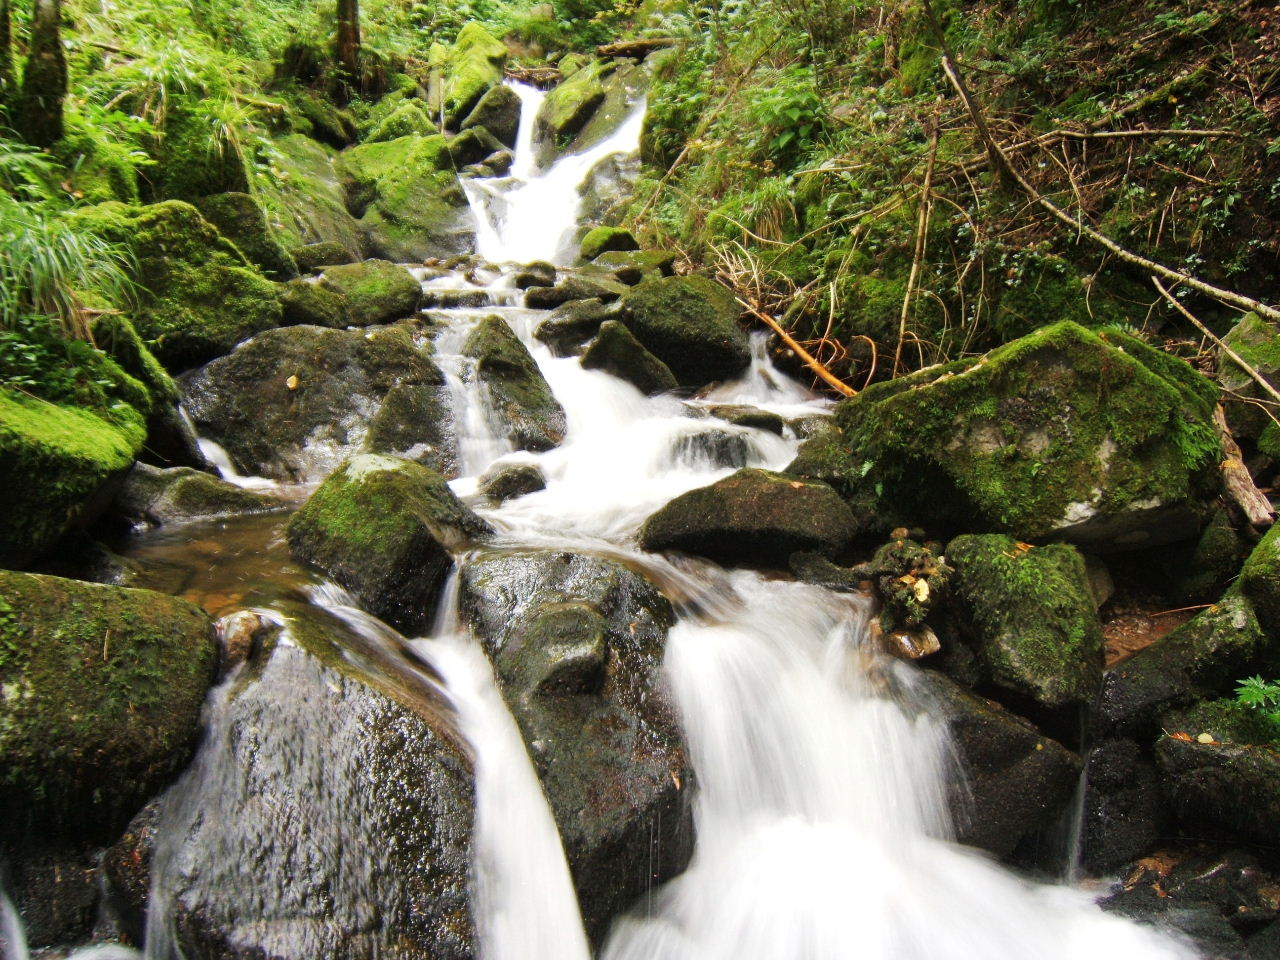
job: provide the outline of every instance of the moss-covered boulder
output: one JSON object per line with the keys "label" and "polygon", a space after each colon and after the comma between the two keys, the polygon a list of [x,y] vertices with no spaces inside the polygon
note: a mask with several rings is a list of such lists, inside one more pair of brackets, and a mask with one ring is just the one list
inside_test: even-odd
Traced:
{"label": "moss-covered boulder", "polygon": [[232,241],[244,256],[270,278],[283,281],[298,275],[298,266],[270,228],[262,208],[255,198],[246,193],[226,193],[198,199],[195,204],[201,215],[226,238]]}
{"label": "moss-covered boulder", "polygon": [[880,527],[920,524],[935,529],[1004,531],[1023,540],[1060,539],[1101,550],[1138,548],[1193,536],[1219,488],[1220,449],[1212,422],[1217,389],[1188,365],[1117,331],[1092,332],[1066,321],[999,348],[979,360],[961,361],[876,385],[839,404],[827,429],[805,443],[788,471],[828,481],[848,498],[859,516]]}
{"label": "moss-covered boulder", "polygon": [[312,325],[340,329],[353,324],[353,315],[350,302],[346,294],[330,285],[307,278],[298,278],[280,286],[279,294],[282,311],[282,325]]}
{"label": "moss-covered boulder", "polygon": [[1240,573],[1239,588],[1243,594],[1251,603],[1261,627],[1269,636],[1280,639],[1280,527],[1273,527],[1263,538],[1248,557]]}
{"label": "moss-covered boulder", "polygon": [[932,709],[947,726],[955,749],[955,759],[962,776],[948,778],[947,794],[958,841],[1006,858],[1014,853],[1022,842],[1057,823],[1068,808],[1078,786],[1081,758],[1039,731],[1033,724],[992,702],[969,692],[941,674],[925,672],[918,675]]}
{"label": "moss-covered boulder", "polygon": [[945,557],[954,569],[951,586],[967,640],[973,644],[988,682],[1049,708],[1090,702],[1098,692],[1103,664],[1102,633],[1083,559],[1074,547],[1064,544],[1034,547],[1000,535],[965,535],[950,541]]}
{"label": "moss-covered boulder", "polygon": [[535,119],[534,135],[537,163],[544,166],[566,149],[576,136],[587,124],[606,98],[604,79],[617,68],[614,60],[598,60],[574,73],[551,91],[543,102]]}
{"label": "moss-covered boulder", "polygon": [[706,277],[689,276],[656,279],[632,288],[624,295],[622,320],[641,343],[670,368],[682,386],[698,387],[716,380],[730,379],[743,371],[750,361],[749,340],[737,324],[741,311],[730,291]]}
{"label": "moss-covered boulder", "polygon": [[1162,773],[1165,792],[1185,834],[1198,838],[1209,837],[1262,844],[1269,847],[1280,841],[1280,754],[1272,747],[1216,742],[1207,743],[1165,735],[1156,744],[1156,756]]}
{"label": "moss-covered boulder", "polygon": [[147,434],[141,414],[124,405],[111,421],[82,408],[55,405],[12,390],[0,390],[0,482],[6,491],[7,505],[0,518],[0,566],[21,568],[49,550],[70,528],[94,519],[110,501],[116,483],[124,476],[141,450]]}
{"label": "moss-covered boulder", "polygon": [[392,328],[365,332],[297,326],[267,332],[184,379],[186,408],[202,433],[222,445],[239,472],[288,480],[319,480],[349,455],[362,451],[401,454],[445,472],[453,471],[457,455],[443,372],[414,344],[407,330]]}
{"label": "moss-covered boulder", "polygon": [[547,344],[557,356],[568,356],[576,353],[597,334],[604,321],[620,316],[620,306],[616,303],[606,305],[600,298],[582,300],[572,300],[559,305],[534,331],[535,338]]}
{"label": "moss-covered boulder", "polygon": [[613,250],[599,254],[591,260],[594,265],[607,271],[619,281],[628,285],[635,285],[647,280],[673,276],[676,254],[665,251],[647,251],[635,250],[623,251]]}
{"label": "moss-covered boulder", "polygon": [[[1253,401],[1271,399],[1254,379],[1223,350],[1219,349],[1217,359],[1218,381],[1225,394],[1223,405],[1229,427],[1236,437],[1257,440],[1271,421],[1264,407]],[[1223,339],[1224,344],[1258,372],[1275,389],[1280,383],[1280,328],[1251,313],[1242,317]]]}
{"label": "moss-covered boulder", "polygon": [[552,309],[573,301],[598,299],[606,303],[616,301],[628,291],[627,286],[617,282],[607,275],[590,276],[579,273],[568,275],[553,286],[535,286],[527,290],[524,304],[531,309]]}
{"label": "moss-covered boulder", "polygon": [[386,957],[468,960],[477,954],[469,901],[474,787],[468,748],[457,732],[452,710],[425,674],[387,644],[306,603],[278,603],[257,649],[231,689],[214,702],[198,756],[180,783],[134,821],[124,841],[109,852],[106,866],[126,931],[142,932],[149,894],[160,893],[154,912],[169,919],[173,948],[186,956],[296,960]]}
{"label": "moss-covered boulder", "polygon": [[347,255],[340,259],[332,252],[306,266],[302,259],[298,259],[299,268],[305,271],[317,266],[349,262],[365,252],[364,232],[346,207],[346,192],[336,168],[336,152],[299,133],[273,139],[266,154],[272,176],[261,180],[260,187],[266,208],[273,212],[268,224],[278,233],[282,243],[297,255],[296,247],[324,242],[337,244]]}
{"label": "moss-covered boulder", "polygon": [[395,262],[419,261],[433,257],[446,258],[474,250],[474,225],[465,194],[457,178],[447,138],[440,136],[408,136],[384,142],[362,144],[343,153],[338,166],[347,191],[348,208],[358,217],[369,249],[376,255]]}
{"label": "moss-covered boulder", "polygon": [[352,144],[357,139],[358,129],[351,115],[323,96],[303,87],[293,86],[288,89],[289,100],[294,112],[292,118],[294,127],[314,140],[331,148],[340,150]]}
{"label": "moss-covered boulder", "polygon": [[396,109],[380,120],[364,137],[365,143],[388,141],[411,135],[430,136],[440,133],[438,126],[427,114],[425,106],[421,101],[414,99],[406,99]]}
{"label": "moss-covered boulder", "polygon": [[852,514],[835,491],[825,484],[758,469],[743,469],[719,482],[684,493],[649,517],[639,531],[641,547],[651,551],[673,549],[708,557],[726,564],[752,563],[784,570],[791,553],[810,550],[832,555],[847,545],[858,530]]}
{"label": "moss-covered boulder", "polygon": [[508,436],[517,449],[536,451],[546,450],[558,445],[564,438],[566,427],[565,414],[527,349],[501,317],[491,315],[481,320],[463,346],[463,354],[475,361],[474,375],[485,386],[491,407],[505,426]]}
{"label": "moss-covered boulder", "polygon": [[674,619],[670,604],[652,584],[615,560],[556,550],[495,553],[470,561],[461,572],[460,607],[494,663],[498,682],[531,752],[561,834],[589,935],[598,942],[614,918],[654,883],[678,873],[688,860],[692,830],[680,783],[687,782],[688,770],[672,708],[661,678],[666,634]]}
{"label": "moss-covered boulder", "polygon": [[110,203],[77,211],[76,215],[84,226],[114,241],[130,245],[137,259],[141,301],[132,318],[138,331],[150,344],[155,356],[171,370],[182,370],[226,353],[257,332],[280,325],[281,309],[275,287],[189,203],[170,201],[139,208]]}
{"label": "moss-covered boulder", "polygon": [[600,226],[590,230],[582,239],[579,249],[579,257],[585,261],[593,261],[603,253],[614,251],[620,252],[637,251],[641,248],[630,230],[619,227]]}
{"label": "moss-covered boulder", "polygon": [[167,112],[159,162],[151,178],[161,197],[191,202],[202,197],[228,192],[248,193],[252,179],[248,167],[249,158],[244,151],[217,139],[215,122],[198,101],[190,100]]}
{"label": "moss-covered boulder", "polygon": [[487,471],[480,478],[478,488],[481,493],[494,503],[502,503],[546,488],[546,479],[542,471],[536,464],[528,463],[499,465]]}
{"label": "moss-covered boulder", "polygon": [[364,454],[347,461],[322,484],[289,523],[288,540],[295,558],[314,565],[353,594],[367,610],[405,633],[421,632],[432,624],[439,591],[453,564],[451,551],[491,532],[487,524],[461,504],[441,475],[416,463],[398,458]]}
{"label": "moss-covered boulder", "polygon": [[444,105],[447,127],[455,130],[491,88],[501,85],[507,56],[507,46],[487,32],[479,22],[471,21],[463,27],[448,54]]}
{"label": "moss-covered boulder", "polygon": [[351,263],[360,259],[336,239],[309,243],[294,247],[289,251],[297,265],[300,272],[308,274],[325,267]]}
{"label": "moss-covered boulder", "polygon": [[516,144],[522,107],[520,97],[512,88],[505,85],[497,85],[489,89],[480,99],[462,123],[460,129],[464,131],[476,127],[482,127],[506,147],[514,148]]}
{"label": "moss-covered boulder", "polygon": [[159,526],[215,517],[261,512],[284,508],[284,503],[274,497],[248,490],[203,472],[183,467],[163,469],[139,463],[128,474],[114,503],[114,510],[131,524]]}
{"label": "moss-covered boulder", "polygon": [[623,324],[615,320],[606,320],[599,328],[598,335],[583,354],[581,361],[583,368],[601,370],[630,383],[646,395],[653,395],[675,389],[679,384],[669,367],[644,348]]}
{"label": "moss-covered boulder", "polygon": [[346,297],[352,324],[359,326],[380,324],[410,316],[415,312],[421,298],[421,285],[406,268],[383,260],[374,260],[330,267],[325,270],[321,283]]}
{"label": "moss-covered boulder", "polygon": [[103,842],[110,839],[150,796],[183,768],[199,731],[201,707],[216,670],[218,655],[211,621],[199,607],[162,594],[0,570],[0,812],[4,813],[0,834],[7,843],[21,840],[32,830],[54,830]]}

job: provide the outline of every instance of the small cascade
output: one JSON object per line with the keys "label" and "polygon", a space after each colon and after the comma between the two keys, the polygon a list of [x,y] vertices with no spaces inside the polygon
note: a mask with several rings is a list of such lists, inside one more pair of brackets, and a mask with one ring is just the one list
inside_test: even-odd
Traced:
{"label": "small cascade", "polygon": [[16,909],[4,890],[0,888],[0,960],[29,960],[29,956],[22,921]]}

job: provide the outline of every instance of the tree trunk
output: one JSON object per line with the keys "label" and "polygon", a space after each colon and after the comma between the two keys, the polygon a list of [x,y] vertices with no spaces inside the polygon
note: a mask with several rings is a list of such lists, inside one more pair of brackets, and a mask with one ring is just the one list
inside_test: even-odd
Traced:
{"label": "tree trunk", "polygon": [[359,62],[360,38],[358,0],[337,0],[337,18],[336,59],[348,82],[358,86],[359,82]]}
{"label": "tree trunk", "polygon": [[[11,46],[11,29],[10,0],[0,0],[0,113],[8,118],[14,98],[14,79]],[[11,118],[5,122],[12,124]]]}
{"label": "tree trunk", "polygon": [[27,142],[35,146],[47,147],[63,137],[63,103],[67,90],[67,70],[60,38],[61,0],[35,0],[32,20],[31,39],[16,119],[19,131]]}

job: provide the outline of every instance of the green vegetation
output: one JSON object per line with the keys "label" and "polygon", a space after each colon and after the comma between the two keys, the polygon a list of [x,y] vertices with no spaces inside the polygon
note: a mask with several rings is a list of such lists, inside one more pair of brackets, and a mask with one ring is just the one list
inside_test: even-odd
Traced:
{"label": "green vegetation", "polygon": [[1249,709],[1254,715],[1262,718],[1268,726],[1269,742],[1280,742],[1280,682],[1264,679],[1260,674],[1241,680],[1236,689],[1236,703]]}

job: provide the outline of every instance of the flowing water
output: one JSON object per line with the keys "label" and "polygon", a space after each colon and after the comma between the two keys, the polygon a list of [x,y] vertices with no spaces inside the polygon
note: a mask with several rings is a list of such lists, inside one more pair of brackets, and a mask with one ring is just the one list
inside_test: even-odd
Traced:
{"label": "flowing water", "polygon": [[[642,520],[673,497],[747,466],[783,468],[794,455],[799,438],[731,424],[709,414],[714,404],[750,404],[796,420],[825,414],[826,404],[772,368],[759,337],[749,372],[698,400],[644,396],[621,380],[583,369],[576,358],[557,358],[531,334],[547,312],[522,308],[508,266],[468,276],[424,279],[434,289],[478,291],[483,305],[435,312],[448,323],[435,353],[449,380],[464,475],[453,486],[466,497],[495,462],[537,462],[547,488],[497,506],[474,505],[499,532],[500,544],[560,547],[619,556],[667,590],[681,613],[667,640],[665,672],[695,774],[696,847],[689,868],[616,924],[600,955],[606,960],[971,960],[1179,958],[1193,954],[1146,929],[1104,914],[1078,889],[1026,882],[980,854],[953,844],[944,787],[953,770],[947,734],[913,668],[881,656],[867,641],[868,600],[697,561],[678,562],[637,551],[633,539]],[[472,864],[472,907],[484,960],[585,960],[591,955],[555,825],[515,723],[503,703],[482,648],[458,619],[455,577],[432,636],[406,643],[429,668],[399,669],[401,685],[450,702],[475,759],[476,821]],[[565,259],[575,230],[579,184],[601,158],[635,149],[644,108],[638,106],[614,138],[541,172],[532,165],[532,118],[541,94],[517,86],[525,106],[515,166],[508,179],[469,182],[482,256],[496,264]],[[544,454],[517,452],[501,431],[460,351],[478,317],[501,314],[528,347],[568,416],[566,441]],[[246,786],[229,775],[218,729],[233,722],[226,696],[218,696],[201,756],[167,801],[234,818]],[[260,694],[278,764],[318,764],[307,737],[345,743],[340,720],[324,731],[287,729],[293,698]],[[305,584],[314,601],[364,639],[372,663],[389,663],[406,642],[352,607],[341,593]],[[332,895],[366,907],[378,903],[378,849],[350,845]],[[147,957],[177,958],[161,880],[155,880]],[[307,831],[353,837],[345,819],[359,814],[315,804]],[[243,850],[204,850],[215,882],[234,883]],[[342,762],[312,771],[318,793],[360,772]],[[294,682],[322,691],[330,680],[284,658]],[[257,535],[279,555],[279,523],[259,522]],[[159,844],[157,876],[181,853]],[[0,899],[0,923],[12,943],[12,913]],[[284,887],[267,885],[258,899],[285,898]],[[220,577],[196,578],[217,594]],[[201,557],[195,567],[218,567],[217,558]],[[339,910],[336,922],[366,923]],[[307,941],[283,943],[296,956]],[[11,944],[6,960],[26,960]]]}

